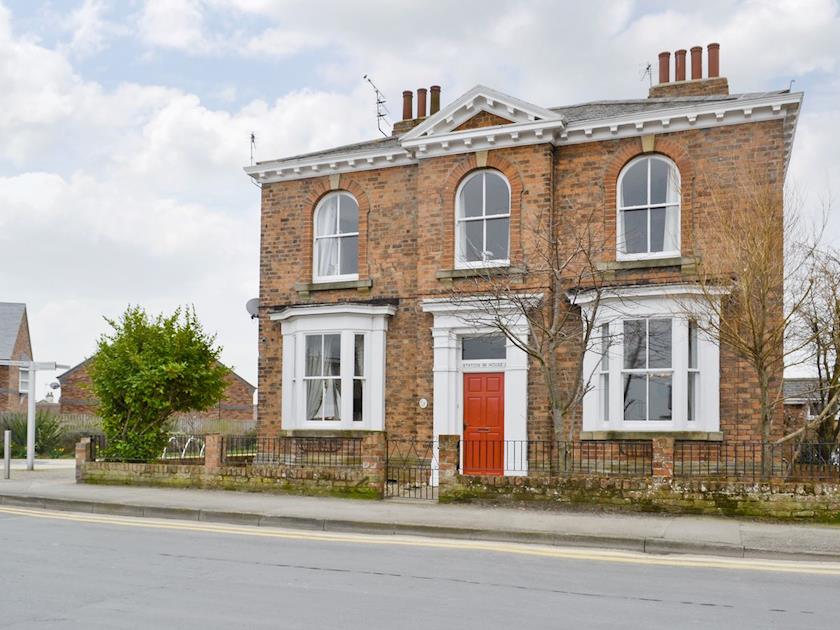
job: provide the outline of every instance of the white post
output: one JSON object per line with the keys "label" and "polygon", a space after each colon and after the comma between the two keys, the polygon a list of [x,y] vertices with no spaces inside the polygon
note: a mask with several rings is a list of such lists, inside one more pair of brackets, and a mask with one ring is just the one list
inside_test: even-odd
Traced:
{"label": "white post", "polygon": [[10,479],[11,448],[11,430],[4,430],[4,479]]}
{"label": "white post", "polygon": [[27,470],[30,471],[34,470],[35,447],[36,421],[36,376],[37,372],[34,368],[34,364],[30,362],[28,384],[28,391],[27,395],[28,399],[27,428]]}

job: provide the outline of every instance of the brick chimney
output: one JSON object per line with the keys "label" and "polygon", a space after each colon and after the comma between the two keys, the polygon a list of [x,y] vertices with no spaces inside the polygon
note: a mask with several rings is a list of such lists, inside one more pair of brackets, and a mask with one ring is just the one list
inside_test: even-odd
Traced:
{"label": "brick chimney", "polygon": [[729,95],[728,79],[719,76],[719,56],[720,44],[712,43],[707,46],[707,63],[708,75],[704,79],[702,71],[702,47],[696,45],[690,49],[690,59],[691,79],[686,80],[686,49],[680,49],[675,52],[675,67],[674,80],[670,81],[670,52],[663,52],[659,54],[659,83],[651,87],[649,91],[649,98],[681,96]]}
{"label": "brick chimney", "polygon": [[403,92],[403,102],[402,119],[393,125],[392,134],[394,136],[402,135],[422,122],[426,117],[427,94],[430,94],[430,102],[429,115],[434,115],[440,108],[440,96],[441,88],[437,85],[433,85],[429,89],[423,88],[417,88],[417,110],[415,115],[413,103],[413,91],[407,90]]}

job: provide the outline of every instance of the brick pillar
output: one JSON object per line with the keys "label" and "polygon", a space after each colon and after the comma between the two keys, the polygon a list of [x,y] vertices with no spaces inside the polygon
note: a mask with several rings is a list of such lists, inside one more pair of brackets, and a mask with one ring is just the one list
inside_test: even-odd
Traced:
{"label": "brick pillar", "polygon": [[386,435],[384,432],[372,432],[365,435],[362,441],[362,467],[369,480],[367,485],[378,492],[380,497],[384,495],[384,491],[386,472],[387,448]]}
{"label": "brick pillar", "polygon": [[221,434],[216,433],[214,434],[208,434],[205,438],[204,468],[206,472],[215,472],[223,465],[223,439]]}
{"label": "brick pillar", "polygon": [[440,435],[438,438],[438,453],[439,485],[442,490],[447,486],[455,483],[459,465],[459,454],[460,436],[456,435]]}
{"label": "brick pillar", "polygon": [[92,441],[90,437],[82,437],[75,447],[75,474],[76,482],[80,483],[84,482],[84,469],[86,464],[92,460]]}
{"label": "brick pillar", "polygon": [[662,480],[670,480],[673,476],[674,452],[674,437],[657,437],[652,439],[652,467],[653,477]]}

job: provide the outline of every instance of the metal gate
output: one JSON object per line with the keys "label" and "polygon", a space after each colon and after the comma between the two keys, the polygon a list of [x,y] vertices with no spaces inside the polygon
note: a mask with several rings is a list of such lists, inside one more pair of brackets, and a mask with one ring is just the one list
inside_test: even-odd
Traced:
{"label": "metal gate", "polygon": [[430,500],[437,500],[438,464],[438,445],[436,440],[387,439],[387,448],[385,497]]}

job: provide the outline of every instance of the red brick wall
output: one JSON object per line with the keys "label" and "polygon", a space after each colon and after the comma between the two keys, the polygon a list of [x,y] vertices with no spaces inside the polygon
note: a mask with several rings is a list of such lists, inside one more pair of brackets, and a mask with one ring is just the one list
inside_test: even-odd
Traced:
{"label": "red brick wall", "polygon": [[[19,394],[19,367],[0,366],[0,411],[7,411],[11,412],[26,411],[28,404],[28,396]],[[24,312],[16,341],[12,351],[11,360],[32,360],[32,353],[27,314]]]}
{"label": "red brick wall", "polygon": [[[329,176],[263,185],[261,229],[259,367],[259,431],[273,435],[280,429],[281,387],[281,324],[269,321],[267,312],[291,305],[386,299],[399,299],[398,311],[390,321],[387,338],[386,431],[403,436],[431,437],[433,404],[420,410],[418,398],[433,399],[431,315],[420,312],[421,299],[450,295],[453,289],[475,287],[475,279],[439,280],[438,271],[453,269],[455,192],[462,178],[479,166],[483,156],[473,153],[422,159],[419,164],[340,175],[338,189],[351,191],[360,203],[360,277],[373,280],[370,290],[348,289],[297,294],[295,283],[311,283],[312,236],[311,216],[318,199],[330,189]],[[550,209],[583,218],[595,212],[595,232],[605,243],[603,262],[615,261],[616,179],[623,165],[643,151],[639,137],[553,148],[547,144],[492,150],[486,156],[486,167],[501,170],[511,183],[511,263],[514,267],[534,259],[535,235],[528,227]],[[733,185],[735,175],[748,164],[762,168],[782,186],[784,153],[782,122],[773,121],[657,135],[654,150],[675,160],[682,174],[682,256],[700,256],[715,237],[715,226],[709,216],[712,186]],[[747,363],[725,347],[721,349],[721,426],[730,439],[756,438],[759,423],[755,380]],[[535,363],[529,373],[529,432],[532,437],[550,437],[551,427],[545,386]],[[690,280],[690,273],[674,267],[615,272],[615,284],[639,284]],[[545,281],[531,273],[522,279],[521,292],[544,289]],[[579,426],[579,408],[573,414]]]}

